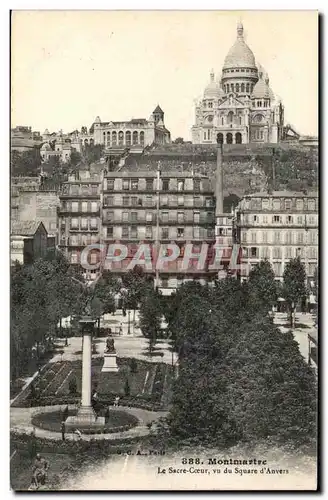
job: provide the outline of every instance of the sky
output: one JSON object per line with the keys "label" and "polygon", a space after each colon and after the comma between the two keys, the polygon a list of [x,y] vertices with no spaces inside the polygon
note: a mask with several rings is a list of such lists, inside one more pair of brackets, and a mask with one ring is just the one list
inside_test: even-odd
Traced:
{"label": "sky", "polygon": [[165,112],[165,125],[171,132],[172,138],[182,137],[186,140],[191,140],[191,127],[194,122],[194,100],[201,97],[209,80],[211,68],[219,78],[225,57],[236,38],[236,26],[239,21],[243,21],[245,38],[255,57],[269,75],[271,88],[282,100],[285,107],[285,123],[290,123],[301,135],[318,135],[318,15],[316,11],[15,11],[12,15],[11,58],[11,126],[28,125],[42,134],[44,130],[69,132],[84,126],[90,127],[98,114],[102,121],[124,121],[133,118],[148,118],[158,103]]}

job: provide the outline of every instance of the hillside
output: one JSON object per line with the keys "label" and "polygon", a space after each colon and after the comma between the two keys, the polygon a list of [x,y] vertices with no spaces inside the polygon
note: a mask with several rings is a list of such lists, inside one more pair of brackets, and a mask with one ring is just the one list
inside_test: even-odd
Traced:
{"label": "hillside", "polygon": [[[223,145],[224,195],[234,194],[240,197],[247,193],[264,190],[271,186],[278,190],[290,189],[299,190],[318,187],[318,148],[286,144],[273,145],[265,144],[250,144],[248,145]],[[159,162],[162,174],[172,171],[189,171],[193,169],[195,173],[208,174],[213,180],[216,167],[216,149],[215,145],[170,144],[147,149],[142,155],[135,155],[131,154],[127,156],[123,169],[135,171],[156,170]]]}

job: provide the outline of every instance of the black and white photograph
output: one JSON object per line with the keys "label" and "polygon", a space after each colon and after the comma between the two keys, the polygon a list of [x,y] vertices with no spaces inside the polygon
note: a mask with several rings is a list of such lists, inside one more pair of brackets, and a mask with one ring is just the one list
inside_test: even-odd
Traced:
{"label": "black and white photograph", "polygon": [[319,130],[319,12],[313,10],[14,10],[10,11],[10,210],[10,355],[10,490],[27,492],[76,491],[318,492],[319,372]]}

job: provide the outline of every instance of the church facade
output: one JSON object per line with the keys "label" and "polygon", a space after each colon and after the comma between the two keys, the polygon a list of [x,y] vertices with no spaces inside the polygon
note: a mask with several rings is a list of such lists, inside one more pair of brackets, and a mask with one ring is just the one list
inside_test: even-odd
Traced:
{"label": "church facade", "polygon": [[195,111],[195,123],[192,128],[192,143],[197,144],[208,144],[215,143],[219,140],[226,144],[241,144],[253,142],[262,143],[277,143],[282,140],[284,127],[284,108],[280,100],[276,98],[269,84],[269,77],[261,65],[256,63],[254,54],[245,42],[243,25],[239,23],[237,27],[237,39],[229,51],[225,59],[220,80],[216,80],[213,70],[210,75],[210,81],[204,91],[203,98],[196,102]]}

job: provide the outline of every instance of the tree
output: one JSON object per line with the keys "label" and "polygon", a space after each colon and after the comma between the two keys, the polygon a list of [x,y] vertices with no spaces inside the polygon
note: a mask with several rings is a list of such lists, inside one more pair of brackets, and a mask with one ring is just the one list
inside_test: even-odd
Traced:
{"label": "tree", "polygon": [[[101,314],[107,314],[111,313],[115,311],[115,295],[119,290],[119,284],[116,278],[112,275],[110,271],[104,270],[100,278],[96,283],[94,292],[96,299],[98,299],[101,305]],[[96,319],[98,319],[98,334],[99,336],[100,324],[100,316]]]}
{"label": "tree", "polygon": [[146,275],[141,266],[136,266],[121,277],[124,288],[126,291],[126,295],[124,298],[124,309],[128,308],[133,310],[133,321],[135,324],[135,312],[143,295],[148,291],[153,289],[153,281],[152,277]]}
{"label": "tree", "polygon": [[140,328],[143,334],[148,340],[148,346],[149,354],[153,353],[157,340],[160,335],[161,330],[162,310],[160,296],[158,292],[149,290],[142,298],[141,302],[140,311]]}
{"label": "tree", "polygon": [[98,162],[101,158],[103,153],[104,147],[103,145],[99,144],[89,144],[91,145],[86,144],[83,149],[82,153],[82,157],[83,161],[90,165],[95,162]]}
{"label": "tree", "polygon": [[176,144],[182,144],[184,143],[184,139],[182,137],[178,137],[171,143]]}
{"label": "tree", "polygon": [[256,301],[259,307],[263,308],[266,314],[276,303],[278,298],[277,289],[274,272],[269,261],[265,259],[256,264],[249,274],[249,278],[248,282],[250,294],[252,295],[252,299]]}
{"label": "tree", "polygon": [[80,163],[82,159],[82,155],[77,151],[75,150],[77,149],[72,148],[70,156],[70,158],[69,162],[71,166],[75,166],[79,164],[77,163]]}
{"label": "tree", "polygon": [[298,345],[290,332],[283,336],[266,315],[264,307],[259,309],[249,292],[249,288],[235,280],[228,278],[217,283],[214,289],[192,283],[182,286],[177,292],[180,298],[180,304],[177,308],[175,326],[179,330],[176,337],[183,346],[179,358],[179,377],[175,383],[171,409],[166,422],[165,432],[168,440],[181,444],[225,447],[233,445],[241,441],[253,444],[258,440],[269,439],[284,443],[289,441],[297,445],[315,438],[316,426],[316,386],[315,375],[300,353]]}
{"label": "tree", "polygon": [[21,152],[14,150],[11,151],[11,176],[37,176],[41,162],[40,149],[36,147],[29,150]]}
{"label": "tree", "polygon": [[300,259],[300,257],[291,260],[286,264],[283,276],[283,295],[287,303],[289,309],[290,315],[290,322],[291,328],[295,328],[295,309],[300,300],[304,299],[307,295],[306,280],[306,275],[305,268]]}

